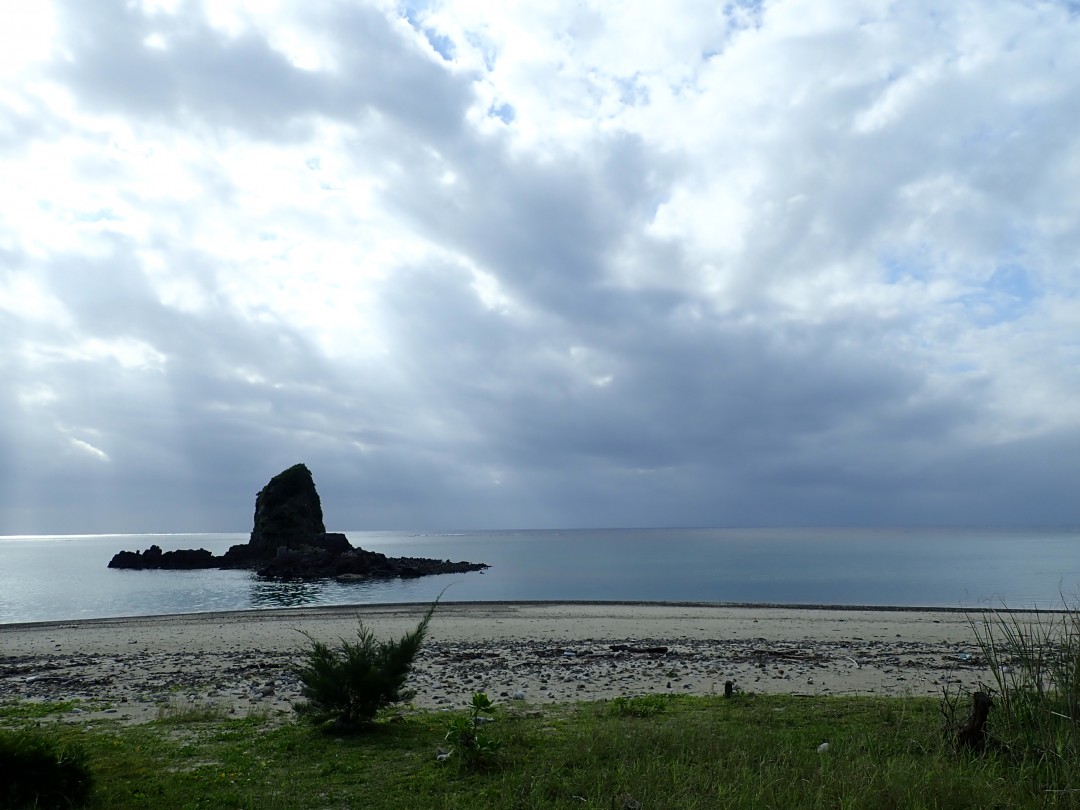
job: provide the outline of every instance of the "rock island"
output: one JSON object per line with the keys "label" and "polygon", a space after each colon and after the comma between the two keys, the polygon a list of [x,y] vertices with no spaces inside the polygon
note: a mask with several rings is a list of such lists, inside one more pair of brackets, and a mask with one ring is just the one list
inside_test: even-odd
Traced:
{"label": "rock island", "polygon": [[109,562],[109,568],[186,570],[212,568],[253,568],[260,577],[279,580],[332,579],[345,582],[384,578],[409,577],[483,570],[490,566],[483,563],[404,557],[397,558],[353,546],[344,534],[326,531],[320,499],[310,470],[303,464],[297,464],[275,476],[257,495],[253,528],[248,543],[232,546],[224,555],[216,556],[206,549],[185,549],[165,552],[155,544],[145,551],[119,551]]}

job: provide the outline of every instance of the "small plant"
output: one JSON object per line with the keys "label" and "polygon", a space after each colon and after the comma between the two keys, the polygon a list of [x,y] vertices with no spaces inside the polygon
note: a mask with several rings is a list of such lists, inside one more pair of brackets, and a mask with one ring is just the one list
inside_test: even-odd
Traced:
{"label": "small plant", "polygon": [[165,723],[173,722],[179,724],[197,722],[214,722],[228,718],[229,708],[224,705],[214,703],[208,700],[201,703],[191,703],[174,700],[157,705],[156,720]]}
{"label": "small plant", "polygon": [[428,610],[415,629],[395,641],[378,641],[373,632],[360,623],[357,643],[341,639],[339,647],[332,647],[307,635],[312,647],[305,651],[305,664],[297,671],[306,702],[297,706],[298,712],[317,722],[333,721],[339,729],[353,729],[370,722],[379,710],[393,703],[410,699],[415,694],[404,687],[437,604],[438,599]]}
{"label": "small plant", "polygon": [[478,692],[473,695],[468,716],[458,716],[448,721],[445,739],[451,744],[449,754],[458,754],[464,763],[473,768],[480,768],[492,763],[501,747],[501,741],[483,730],[483,726],[492,720],[490,716],[494,712],[493,704],[485,693]]}
{"label": "small plant", "polygon": [[616,697],[611,701],[610,710],[611,714],[615,716],[651,717],[666,710],[671,699],[663,695],[643,695],[634,697]]}
{"label": "small plant", "polygon": [[90,799],[93,781],[86,757],[81,749],[58,741],[40,731],[23,730],[17,731],[0,730],[0,808],[55,808],[84,806]]}

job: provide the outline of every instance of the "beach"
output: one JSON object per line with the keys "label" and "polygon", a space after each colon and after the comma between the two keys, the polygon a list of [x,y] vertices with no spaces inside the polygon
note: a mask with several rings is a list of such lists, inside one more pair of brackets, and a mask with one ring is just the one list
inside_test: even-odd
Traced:
{"label": "beach", "polygon": [[[991,678],[978,653],[969,612],[944,610],[635,603],[502,603],[446,603],[438,606],[408,685],[417,692],[411,704],[420,708],[459,708],[480,690],[499,703],[567,702],[649,694],[722,694],[728,680],[739,692],[808,695],[940,695],[943,688],[972,687]],[[301,696],[295,671],[310,637],[330,643],[355,638],[359,619],[380,638],[397,637],[416,626],[427,605],[363,605],[0,625],[0,700],[77,701],[60,720],[145,722],[172,710],[212,706],[235,716],[256,712],[287,717]]]}

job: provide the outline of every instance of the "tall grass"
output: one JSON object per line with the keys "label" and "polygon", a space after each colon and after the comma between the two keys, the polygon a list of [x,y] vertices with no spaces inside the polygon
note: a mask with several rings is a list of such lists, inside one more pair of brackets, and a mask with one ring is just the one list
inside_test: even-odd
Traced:
{"label": "tall grass", "polygon": [[971,622],[976,641],[989,668],[992,684],[988,684],[994,703],[990,725],[993,740],[1012,756],[1031,762],[1039,761],[1076,772],[1080,767],[1080,607],[1071,607],[1059,612],[1029,612],[989,611]]}

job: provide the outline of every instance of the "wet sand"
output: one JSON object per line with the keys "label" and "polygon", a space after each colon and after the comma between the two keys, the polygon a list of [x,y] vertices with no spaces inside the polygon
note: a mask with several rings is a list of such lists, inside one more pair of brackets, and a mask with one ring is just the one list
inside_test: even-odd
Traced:
{"label": "wet sand", "polygon": [[[939,695],[945,684],[971,686],[990,677],[979,657],[969,613],[959,611],[641,603],[445,603],[438,607],[410,682],[418,708],[454,708],[466,704],[474,691],[484,691],[498,702],[563,702],[655,693],[722,694],[726,680],[744,692],[814,695]],[[103,717],[141,723],[158,716],[162,706],[218,705],[230,713],[266,712],[288,714],[301,693],[294,671],[308,642],[303,633],[327,642],[355,638],[359,618],[381,638],[396,637],[414,627],[426,608],[423,604],[270,610],[30,624],[0,625],[0,700],[77,700],[81,706],[63,719],[85,721]]]}

